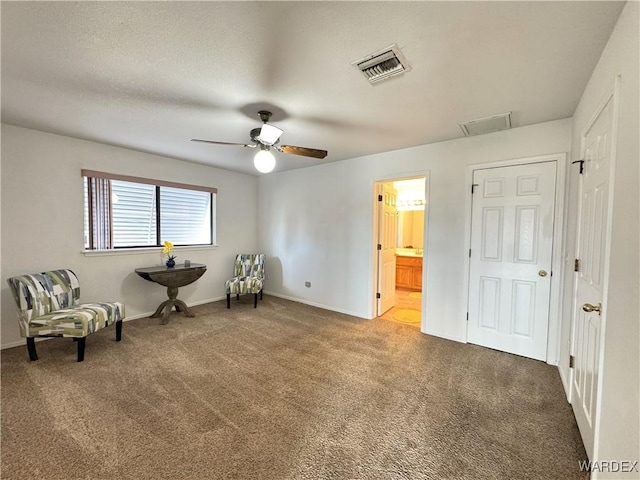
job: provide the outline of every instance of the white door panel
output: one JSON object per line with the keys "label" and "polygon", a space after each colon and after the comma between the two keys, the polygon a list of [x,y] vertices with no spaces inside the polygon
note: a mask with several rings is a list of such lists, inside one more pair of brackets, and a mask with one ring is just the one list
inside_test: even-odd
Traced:
{"label": "white door panel", "polygon": [[474,171],[473,182],[477,187],[473,196],[471,237],[472,241],[470,265],[468,342],[541,360],[546,358],[553,238],[556,162],[539,163],[478,170]]}
{"label": "white door panel", "polygon": [[609,182],[612,156],[611,141],[614,124],[614,102],[612,96],[601,110],[582,138],[582,150],[584,162],[580,183],[580,196],[577,250],[579,265],[577,275],[572,338],[572,350],[574,358],[574,367],[571,396],[571,402],[579,429],[589,458],[593,458],[594,436],[594,424],[596,416],[601,337],[602,333],[601,312],[596,311],[588,312],[583,309],[583,305],[593,305],[602,308],[604,289],[604,266],[608,220]]}
{"label": "white door panel", "polygon": [[378,276],[378,292],[380,296],[377,306],[377,314],[379,317],[395,305],[396,263],[395,251],[397,240],[398,217],[397,206],[397,192],[392,183],[384,183],[379,187],[378,194],[383,199],[378,201],[379,211],[379,231],[378,242],[380,246],[378,258],[379,271]]}

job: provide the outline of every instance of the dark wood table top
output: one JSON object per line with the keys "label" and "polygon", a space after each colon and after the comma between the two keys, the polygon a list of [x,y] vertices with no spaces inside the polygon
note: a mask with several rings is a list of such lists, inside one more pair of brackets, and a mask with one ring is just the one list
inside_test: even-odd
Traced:
{"label": "dark wood table top", "polygon": [[207,268],[205,264],[191,263],[190,267],[185,267],[184,264],[177,264],[172,269],[165,266],[159,266],[134,269],[138,275],[146,280],[154,282],[167,287],[181,287],[192,283],[201,277],[205,272]]}

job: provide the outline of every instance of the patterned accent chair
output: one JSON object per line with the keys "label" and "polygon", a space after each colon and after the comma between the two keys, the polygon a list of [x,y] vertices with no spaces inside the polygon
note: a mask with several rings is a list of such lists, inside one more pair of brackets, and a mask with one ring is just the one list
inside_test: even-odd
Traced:
{"label": "patterned accent chair", "polygon": [[263,287],[265,276],[264,268],[265,258],[265,254],[237,254],[234,265],[234,277],[225,282],[227,303],[227,308],[230,308],[230,297],[232,293],[236,294],[236,298],[239,299],[240,294],[254,294],[254,308],[257,308],[258,293],[262,301],[263,293]]}
{"label": "patterned accent chair", "polygon": [[18,308],[18,318],[22,337],[26,337],[29,356],[32,362],[38,359],[35,347],[35,337],[70,337],[77,342],[77,361],[81,363],[84,359],[85,341],[87,336],[111,324],[116,323],[116,341],[120,341],[122,336],[122,323],[125,313],[125,306],[120,302],[80,304],[80,288],[78,278],[72,270],[60,269],[46,272],[16,276],[7,280]]}

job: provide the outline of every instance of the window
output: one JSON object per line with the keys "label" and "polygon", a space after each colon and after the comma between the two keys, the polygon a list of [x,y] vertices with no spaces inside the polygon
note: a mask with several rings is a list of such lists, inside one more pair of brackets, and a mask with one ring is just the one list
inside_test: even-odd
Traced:
{"label": "window", "polygon": [[134,177],[130,177],[86,170],[81,170],[84,181],[84,211],[85,249],[92,250],[162,246],[165,239],[177,246],[194,245],[213,245],[215,241],[215,204],[217,188],[180,184]]}

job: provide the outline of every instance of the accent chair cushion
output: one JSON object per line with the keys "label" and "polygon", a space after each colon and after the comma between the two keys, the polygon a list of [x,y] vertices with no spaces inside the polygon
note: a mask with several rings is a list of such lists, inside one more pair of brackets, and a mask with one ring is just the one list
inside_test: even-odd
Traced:
{"label": "accent chair cushion", "polygon": [[45,315],[33,318],[29,323],[27,336],[52,336],[75,337],[84,337],[118,321],[123,320],[124,316],[124,304],[117,302],[105,303],[83,304],[76,307],[58,310]]}

